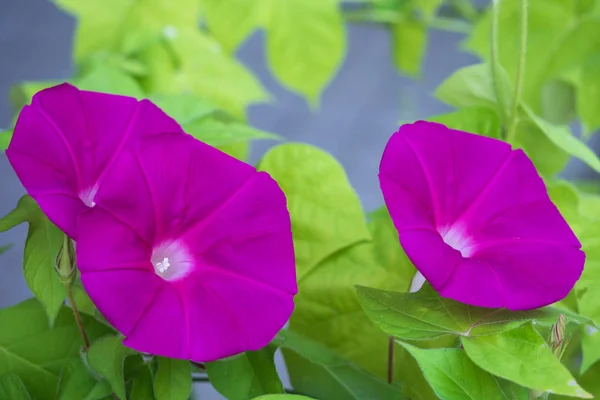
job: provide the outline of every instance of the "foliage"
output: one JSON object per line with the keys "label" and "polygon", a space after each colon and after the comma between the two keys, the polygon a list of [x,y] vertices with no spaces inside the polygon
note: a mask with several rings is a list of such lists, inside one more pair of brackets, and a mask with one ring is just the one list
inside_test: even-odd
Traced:
{"label": "foliage", "polygon": [[[290,324],[266,348],[201,365],[139,353],[122,345],[122,338],[98,312],[78,279],[67,282],[55,272],[64,237],[29,196],[22,197],[14,210],[0,219],[0,233],[26,222],[29,226],[24,252],[23,272],[34,298],[0,310],[0,399],[65,399],[189,399],[197,372],[227,399],[299,400],[304,399],[520,399],[600,396],[600,187],[561,180],[560,175],[571,157],[600,173],[600,159],[585,143],[600,127],[600,0],[502,0],[480,10],[469,0],[361,0],[348,9],[335,0],[87,0],[54,0],[55,5],[78,20],[73,52],[76,73],[68,80],[83,89],[150,99],[180,123],[186,132],[241,159],[247,159],[251,140],[283,140],[279,134],[262,131],[246,123],[246,111],[250,105],[273,100],[261,83],[236,57],[236,52],[254,31],[264,30],[267,64],[280,84],[304,97],[313,109],[342,64],[347,46],[346,22],[380,24],[390,31],[392,59],[399,72],[413,78],[420,76],[431,30],[459,31],[464,37],[464,48],[479,58],[478,62],[455,71],[437,89],[434,96],[455,109],[427,119],[458,129],[503,140],[527,153],[546,182],[549,195],[577,235],[587,256],[584,274],[568,297],[552,306],[520,313],[471,307],[440,297],[428,284],[415,293],[408,293],[416,271],[398,242],[398,237],[386,208],[366,214],[341,165],[330,154],[305,144],[282,143],[266,153],[256,168],[269,172],[286,194],[292,221],[299,291]],[[38,91],[59,82],[24,82],[11,89],[10,97],[17,113]],[[284,388],[273,357],[282,351],[293,388]],[[568,344],[561,359],[553,350],[557,333]],[[0,133],[0,150],[9,146],[14,126]],[[581,126],[581,138],[572,132],[575,125]]]}

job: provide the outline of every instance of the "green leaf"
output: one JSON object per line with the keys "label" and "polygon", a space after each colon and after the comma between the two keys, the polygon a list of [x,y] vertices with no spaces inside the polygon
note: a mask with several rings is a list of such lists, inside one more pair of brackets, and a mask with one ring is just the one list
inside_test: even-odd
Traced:
{"label": "green leaf", "polygon": [[191,372],[191,366],[189,361],[185,360],[173,359],[161,357],[157,357],[157,370],[154,379],[154,389],[156,400],[187,400],[190,395],[192,389]]}
{"label": "green leaf", "polygon": [[269,395],[265,395],[254,398],[256,400],[311,400],[313,399],[305,396],[290,394],[271,394]]}
{"label": "green leaf", "polygon": [[443,114],[428,118],[429,121],[440,123],[452,129],[460,130],[485,136],[497,139],[501,139],[501,128],[500,121],[496,112],[487,108],[479,107],[470,107],[468,108],[462,108],[452,112]]}
{"label": "green leaf", "polygon": [[133,378],[133,382],[130,395],[130,400],[155,400],[153,388],[153,384],[151,372],[149,366],[144,364],[144,368],[138,370]]}
{"label": "green leaf", "polygon": [[226,123],[215,119],[205,118],[183,125],[183,129],[188,133],[198,139],[212,146],[220,146],[243,142],[247,142],[251,140],[281,140],[281,136],[255,129],[245,124],[233,122]]}
{"label": "green leaf", "polygon": [[[469,107],[481,107],[503,113],[507,115],[509,111],[507,105],[505,110],[498,110],[497,101],[490,66],[487,64],[476,64],[459,69],[448,78],[436,89],[435,96],[442,101],[458,108]],[[501,89],[503,92],[503,98],[507,99],[511,98],[511,91],[509,81],[501,69],[501,76],[505,78],[501,80]]]}
{"label": "green leaf", "polygon": [[242,117],[248,105],[269,100],[269,95],[257,79],[239,62],[222,51],[218,42],[195,29],[181,29],[166,41],[179,67],[174,73],[173,79],[180,80],[173,86],[189,88],[193,93],[238,117]]}
{"label": "green leaf", "polygon": [[283,348],[286,358],[297,360],[288,366],[294,369],[290,371],[293,387],[300,392],[319,399],[400,399],[400,389],[395,385],[390,385],[336,355],[324,346],[289,330],[281,330],[273,343]]}
{"label": "green leaf", "polygon": [[267,22],[269,15],[269,1],[261,0],[229,0],[226,2],[219,0],[201,0],[204,16],[206,20],[208,28],[211,33],[219,42],[228,53],[233,54],[238,48],[253,31]]}
{"label": "green leaf", "polygon": [[125,398],[125,383],[123,373],[124,359],[134,351],[122,345],[122,337],[114,336],[107,336],[99,339],[92,344],[87,353],[87,360],[91,368],[105,378],[109,383],[114,393],[120,398]]}
{"label": "green leaf", "polygon": [[579,159],[596,171],[600,173],[600,158],[586,145],[572,134],[568,127],[554,125],[536,115],[530,108],[523,106],[524,110],[527,115],[552,142],[567,153]]}
{"label": "green leaf", "polygon": [[406,19],[394,24],[392,28],[393,40],[393,57],[397,69],[402,72],[414,77],[419,76],[422,62],[425,52],[427,43],[427,28],[421,21]]}
{"label": "green leaf", "polygon": [[[593,319],[596,323],[600,323],[600,242],[597,241],[597,224],[596,226],[594,240],[590,246],[582,239],[586,256],[586,262],[582,276],[576,285],[575,290],[579,312],[584,315]],[[582,328],[582,344],[583,358],[580,371],[583,375],[589,368],[600,360],[600,329],[592,324],[588,324]],[[589,224],[593,222],[588,219],[582,219]],[[595,220],[595,224],[599,222]]]}
{"label": "green leaf", "polygon": [[474,307],[448,299],[442,298],[429,284],[425,284],[418,292],[410,293],[394,292],[357,286],[358,295],[362,306],[366,313],[377,326],[389,335],[408,340],[417,340],[432,339],[445,335],[456,335],[466,337],[472,337],[497,333],[517,328],[531,320],[546,326],[555,323],[560,314],[564,314],[567,322],[573,322],[581,324],[594,323],[589,319],[571,312],[553,307],[549,307],[528,311],[513,312],[505,309],[494,309]]}
{"label": "green leaf", "polygon": [[[40,303],[35,299],[30,299],[11,307],[0,309],[0,374],[13,373],[19,376],[29,391],[33,399],[40,400],[54,400],[56,396],[60,375],[66,365],[80,359],[79,350],[83,343],[71,310],[67,307],[62,307],[55,321],[53,328],[49,328],[45,312]],[[90,340],[111,332],[109,328],[87,316],[82,314],[82,321]]]}
{"label": "green leaf", "polygon": [[[244,353],[234,357],[205,364],[207,373],[210,381],[214,388],[229,400],[245,400],[265,394],[278,393],[284,393],[284,389],[277,372],[273,358],[276,350],[276,346],[270,345],[258,351]],[[230,384],[235,380],[235,385]]]}
{"label": "green leaf", "polygon": [[477,399],[502,400],[507,399],[494,377],[474,364],[463,350],[454,348],[430,349],[421,349],[403,342],[399,342],[418,362],[427,380],[441,400],[470,400]]}
{"label": "green leaf", "polygon": [[115,94],[129,96],[139,99],[145,98],[143,90],[135,79],[121,70],[114,67],[101,64],[95,64],[88,72],[83,75],[78,77],[72,81],[72,84],[83,90]]}
{"label": "green leaf", "polygon": [[12,247],[12,244],[8,244],[0,246],[0,255],[1,255]]}
{"label": "green leaf", "polygon": [[294,0],[270,1],[270,17],[266,27],[267,33],[267,44],[269,64],[275,76],[287,87],[303,95],[313,104],[317,104],[321,92],[337,71],[343,60],[346,44],[346,36],[343,21],[337,0],[322,0],[316,1]]}
{"label": "green leaf", "polygon": [[199,2],[195,0],[179,0],[174,7],[172,0],[135,0],[124,2],[120,0],[88,0],[83,2],[78,0],[53,0],[61,7],[76,16],[78,21],[74,53],[76,60],[80,60],[98,51],[134,52],[160,39],[163,35],[171,33],[174,28],[197,28],[199,21]]}
{"label": "green leaf", "polygon": [[300,282],[317,267],[319,263],[340,250],[370,238],[360,202],[354,190],[349,183],[343,168],[330,154],[309,145],[299,144],[284,144],[272,148],[263,158],[258,167],[261,170],[267,171],[278,183],[286,195],[291,216],[295,247],[298,281]]}
{"label": "green leaf", "polygon": [[265,395],[254,398],[256,400],[311,400],[313,399],[305,396],[290,394],[271,394],[269,395]]}
{"label": "green leaf", "polygon": [[16,375],[11,373],[0,375],[0,398],[4,399],[17,400],[32,400],[22,380]]}
{"label": "green leaf", "polygon": [[58,388],[57,400],[70,400],[74,399],[89,400],[98,400],[103,399],[112,394],[111,386],[104,380],[98,381],[88,370],[86,366],[82,363],[80,359],[76,359],[64,367],[61,373]]}
{"label": "green leaf", "polygon": [[23,267],[26,282],[33,293],[43,304],[51,326],[66,296],[66,291],[55,270],[56,259],[63,240],[63,233],[47,219],[31,196],[25,195],[19,201],[16,208],[0,220],[0,232],[4,232],[24,222],[29,222],[29,229],[25,245]]}
{"label": "green leaf", "polygon": [[545,84],[542,90],[541,109],[541,116],[550,122],[556,124],[567,124],[576,117],[575,110],[575,102],[576,92],[573,85],[563,80],[555,79]]}
{"label": "green leaf", "polygon": [[198,96],[187,93],[182,94],[161,94],[150,96],[150,100],[163,110],[167,114],[176,120],[179,124],[184,125],[212,114],[217,110],[216,107]]}
{"label": "green leaf", "polygon": [[554,355],[542,337],[529,323],[519,328],[492,335],[473,337],[462,337],[462,343],[467,354],[473,362],[483,369],[495,375],[532,389],[542,392],[549,392],[583,398],[591,398],[591,395],[582,389],[567,370]]}

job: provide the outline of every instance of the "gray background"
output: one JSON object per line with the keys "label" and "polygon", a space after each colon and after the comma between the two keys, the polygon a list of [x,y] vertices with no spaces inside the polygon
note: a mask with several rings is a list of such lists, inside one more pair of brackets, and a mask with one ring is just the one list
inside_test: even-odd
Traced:
{"label": "gray background", "polygon": [[[239,51],[240,58],[259,78],[276,99],[276,104],[253,106],[250,111],[251,125],[282,135],[290,140],[310,143],[329,151],[341,162],[367,211],[383,204],[377,180],[377,167],[383,149],[387,140],[397,127],[399,121],[421,118],[451,110],[432,97],[433,89],[457,68],[476,62],[476,58],[460,50],[461,35],[437,31],[432,32],[421,79],[415,81],[400,76],[392,65],[389,33],[381,26],[351,25],[348,31],[348,52],[343,66],[323,95],[321,109],[312,113],[302,98],[283,89],[271,76],[266,65],[262,33],[256,33]],[[14,112],[8,100],[10,86],[26,80],[67,79],[73,71],[71,60],[71,46],[75,23],[73,19],[45,0],[0,0],[0,127],[8,127]],[[0,244],[13,243],[13,247],[0,258],[0,307],[12,306],[31,295],[22,276],[21,266],[26,227],[21,226],[0,235]],[[12,209],[24,191],[2,152],[0,156],[0,215],[4,215]],[[571,162],[564,175],[568,177],[594,177],[593,173],[579,162]],[[198,399],[220,398],[211,388],[203,385],[197,389]],[[253,159],[257,160],[268,145],[260,144],[254,147]],[[600,148],[600,140],[595,139],[594,148]]]}

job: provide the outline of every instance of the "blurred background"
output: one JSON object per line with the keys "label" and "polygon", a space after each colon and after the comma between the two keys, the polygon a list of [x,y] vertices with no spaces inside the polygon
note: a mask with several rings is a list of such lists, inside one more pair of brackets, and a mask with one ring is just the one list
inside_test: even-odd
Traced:
{"label": "blurred background", "polygon": [[[390,30],[383,24],[347,22],[347,51],[341,68],[323,92],[318,108],[310,107],[304,98],[282,87],[268,69],[264,35],[262,31],[254,32],[237,50],[237,58],[252,71],[272,96],[272,102],[250,106],[247,117],[250,125],[261,130],[278,134],[289,140],[310,143],[330,152],[344,167],[366,210],[370,210],[383,205],[377,179],[378,163],[386,142],[402,121],[411,121],[450,111],[450,107],[433,98],[433,90],[458,68],[478,62],[477,58],[460,47],[465,34],[432,28],[419,76],[409,77],[399,72],[394,63]],[[0,0],[0,128],[10,128],[15,110],[9,99],[9,89],[22,81],[59,81],[69,79],[74,72],[73,55],[73,42],[76,20],[48,0]],[[32,295],[24,282],[21,266],[26,224],[0,235],[0,244],[11,243],[15,244],[1,257],[0,308],[15,304]],[[24,193],[4,154],[0,151],[0,216],[8,213]],[[581,162],[571,161],[562,175],[568,178],[593,178],[594,174]],[[253,163],[257,161],[272,142],[253,142],[250,159]],[[212,388],[198,386],[198,398],[206,399],[221,398]],[[600,137],[590,142],[596,153],[600,148]],[[487,1],[474,1],[475,7],[486,7]]]}

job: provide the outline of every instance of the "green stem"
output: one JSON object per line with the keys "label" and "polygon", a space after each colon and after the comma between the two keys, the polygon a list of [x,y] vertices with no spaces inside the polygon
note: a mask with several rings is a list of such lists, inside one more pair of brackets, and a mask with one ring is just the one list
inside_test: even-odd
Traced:
{"label": "green stem", "polygon": [[454,8],[461,16],[470,21],[474,21],[478,16],[478,12],[476,8],[471,2],[470,0],[452,0],[451,3]]}
{"label": "green stem", "polygon": [[527,44],[528,32],[528,0],[520,0],[520,32],[519,55],[516,78],[514,88],[514,95],[506,139],[510,142],[514,139],[518,118],[519,107],[521,100],[526,63]]}
{"label": "green stem", "polygon": [[492,15],[490,39],[490,47],[491,51],[490,56],[490,64],[493,87],[496,97],[497,103],[499,110],[499,116],[504,127],[507,119],[504,95],[502,86],[501,67],[499,61],[498,37],[500,9],[500,0],[492,0]]}
{"label": "green stem", "polygon": [[86,351],[90,348],[90,343],[86,333],[84,327],[81,316],[77,307],[74,297],[73,298],[72,286],[70,283],[65,285],[67,292],[67,297],[71,306],[77,326],[82,338],[84,345],[83,349]]}

